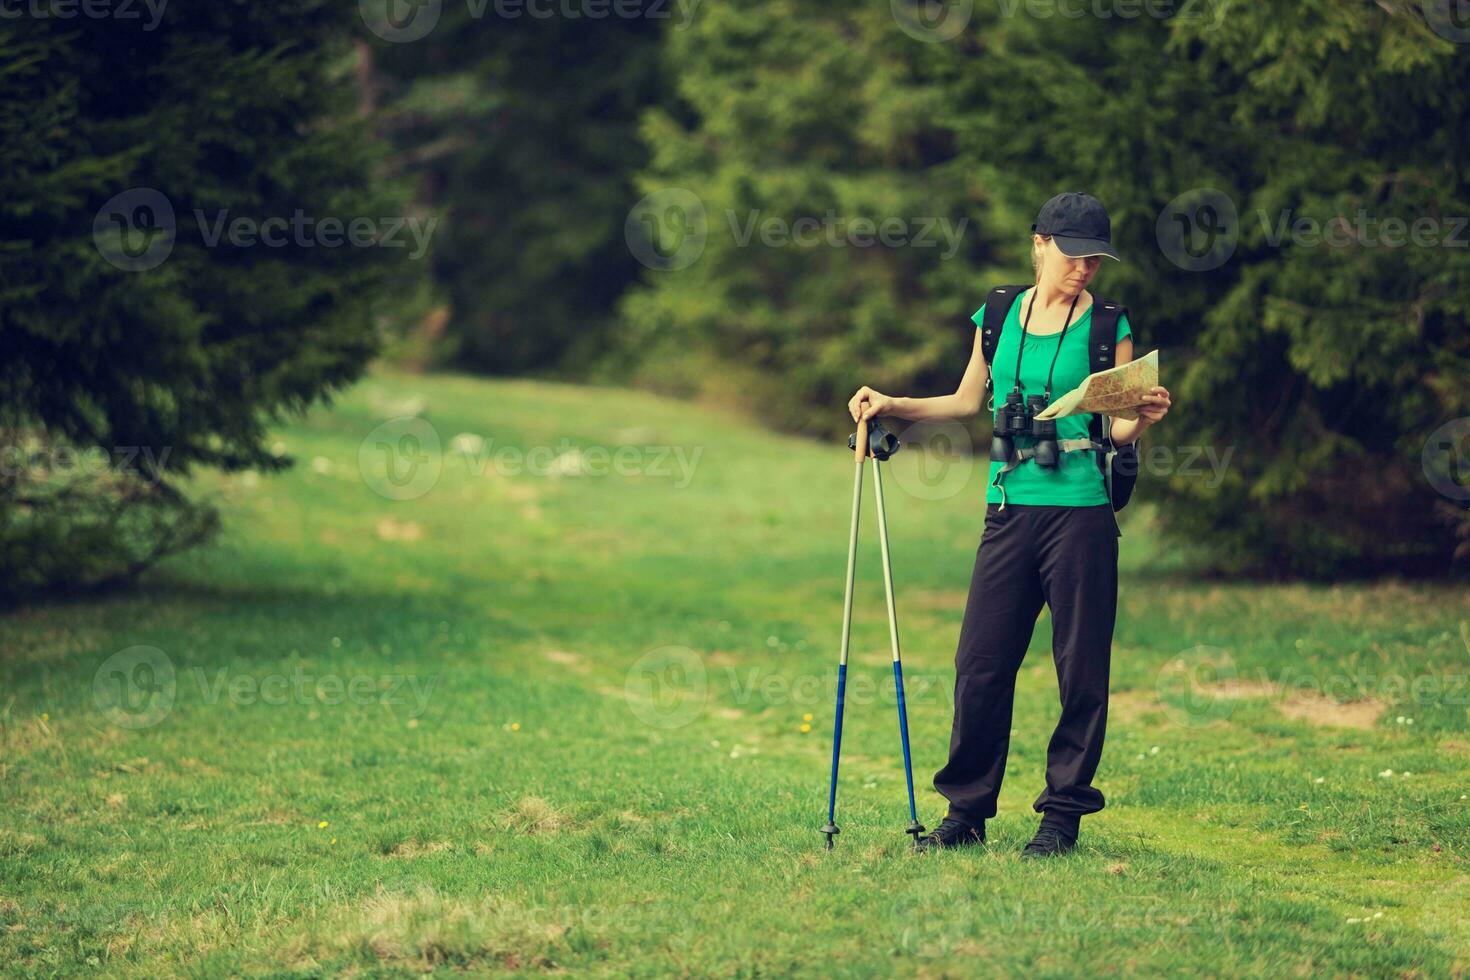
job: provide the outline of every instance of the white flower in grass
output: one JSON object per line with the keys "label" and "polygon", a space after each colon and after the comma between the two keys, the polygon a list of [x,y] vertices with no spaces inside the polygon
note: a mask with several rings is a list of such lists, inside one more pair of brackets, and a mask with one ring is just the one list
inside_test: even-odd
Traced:
{"label": "white flower in grass", "polygon": [[479,455],[484,445],[484,439],[479,435],[472,433],[459,433],[452,437],[450,445],[451,451],[462,455],[473,456]]}
{"label": "white flower in grass", "polygon": [[1155,755],[1159,753],[1160,749],[1159,745],[1155,745],[1150,748],[1149,753],[1151,755]]}
{"label": "white flower in grass", "polygon": [[1317,777],[1314,779],[1314,783],[1321,784],[1325,782],[1325,777]]}
{"label": "white flower in grass", "polygon": [[557,456],[552,462],[549,469],[550,476],[581,476],[586,472],[581,451],[577,449],[572,449]]}
{"label": "white flower in grass", "polygon": [[1394,773],[1392,769],[1386,769],[1377,774],[1383,778],[1388,778],[1392,777]]}

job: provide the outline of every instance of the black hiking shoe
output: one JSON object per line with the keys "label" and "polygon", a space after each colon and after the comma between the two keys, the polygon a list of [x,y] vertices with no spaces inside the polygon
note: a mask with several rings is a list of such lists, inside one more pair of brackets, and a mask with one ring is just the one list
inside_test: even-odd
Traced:
{"label": "black hiking shoe", "polygon": [[1043,824],[1029,843],[1023,848],[1022,858],[1038,858],[1062,854],[1073,849],[1076,844],[1076,836],[1068,834],[1060,828]]}
{"label": "black hiking shoe", "polygon": [[935,830],[926,835],[915,838],[914,850],[918,852],[962,847],[983,843],[985,839],[983,822],[977,825],[946,816]]}

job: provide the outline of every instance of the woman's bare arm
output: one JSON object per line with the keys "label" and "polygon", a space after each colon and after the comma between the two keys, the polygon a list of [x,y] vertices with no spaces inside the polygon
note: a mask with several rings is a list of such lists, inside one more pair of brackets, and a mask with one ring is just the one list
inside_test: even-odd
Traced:
{"label": "woman's bare arm", "polygon": [[890,416],[912,421],[945,418],[959,419],[975,415],[980,410],[989,373],[988,365],[984,362],[980,331],[976,330],[971,358],[955,394],[923,398],[890,397],[865,386],[859,389],[849,403],[850,414],[856,422],[860,417],[870,419],[876,416]]}

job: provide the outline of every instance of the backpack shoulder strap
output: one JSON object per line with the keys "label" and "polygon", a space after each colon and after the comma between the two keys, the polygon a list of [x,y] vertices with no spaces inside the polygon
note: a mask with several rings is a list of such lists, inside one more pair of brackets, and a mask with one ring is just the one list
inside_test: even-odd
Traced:
{"label": "backpack shoulder strap", "polygon": [[988,293],[981,325],[982,335],[981,339],[983,356],[987,366],[992,363],[999,341],[1003,326],[1011,308],[1024,291],[1030,287],[1030,283],[995,287]]}
{"label": "backpack shoulder strap", "polygon": [[[1089,342],[1089,374],[1111,369],[1116,363],[1115,344],[1119,319],[1128,312],[1126,306],[1098,297],[1094,297]],[[1089,425],[1091,437],[1099,442],[1103,442],[1102,414],[1092,413]]]}

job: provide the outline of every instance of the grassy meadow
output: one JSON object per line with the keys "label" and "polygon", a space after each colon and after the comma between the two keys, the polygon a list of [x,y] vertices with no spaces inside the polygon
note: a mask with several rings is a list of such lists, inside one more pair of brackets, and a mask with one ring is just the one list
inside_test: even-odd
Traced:
{"label": "grassy meadow", "polygon": [[[1058,706],[1045,613],[1021,673],[1008,778],[987,847],[957,854],[911,855],[871,485],[867,484],[835,851],[822,851],[852,468],[847,448],[769,434],[723,411],[620,390],[379,371],[277,437],[297,465],[283,476],[198,474],[193,488],[220,501],[227,528],[217,544],[170,560],[125,591],[18,608],[0,616],[0,967],[15,976],[405,976],[425,973],[693,976],[1463,975],[1470,966],[1470,598],[1462,589],[1414,583],[1278,585],[1202,581],[1151,535],[1146,505],[1125,509],[1109,736],[1098,781],[1109,805],[1085,821],[1078,851],[1053,861],[1021,862]],[[981,462],[944,461],[912,448],[884,465],[921,821],[933,827],[944,811],[929,782],[947,751],[954,647],[983,520]]]}

